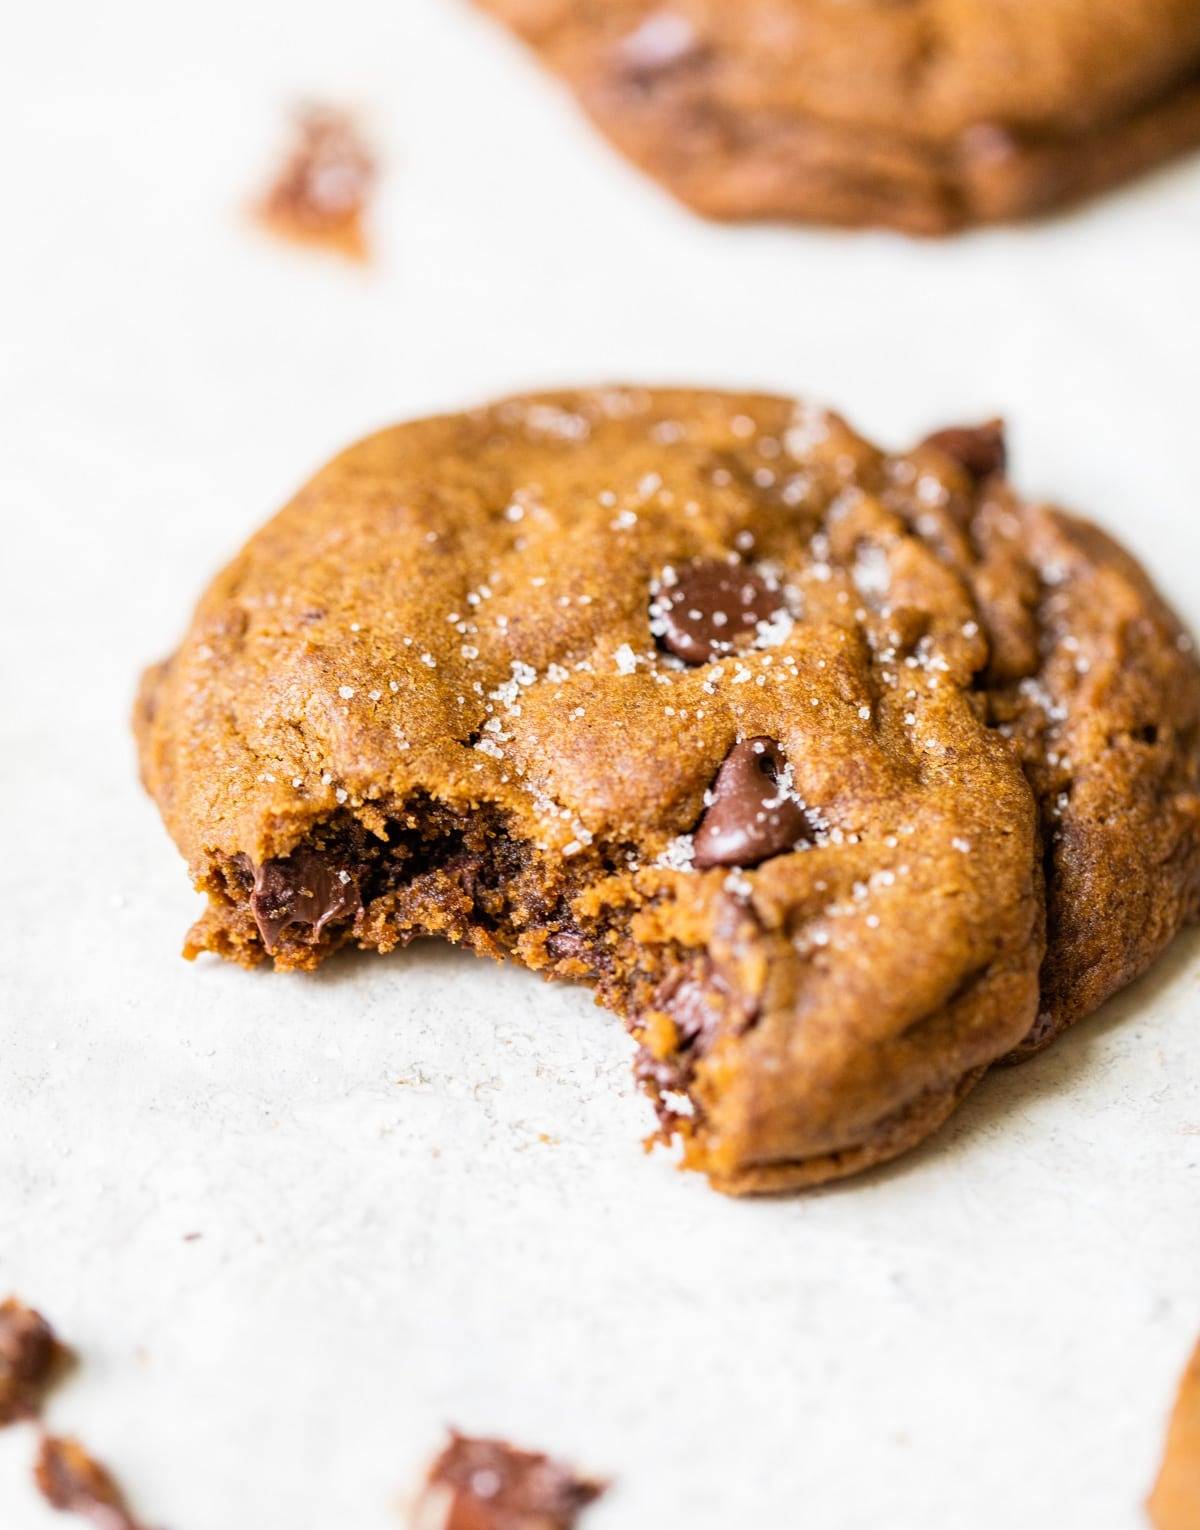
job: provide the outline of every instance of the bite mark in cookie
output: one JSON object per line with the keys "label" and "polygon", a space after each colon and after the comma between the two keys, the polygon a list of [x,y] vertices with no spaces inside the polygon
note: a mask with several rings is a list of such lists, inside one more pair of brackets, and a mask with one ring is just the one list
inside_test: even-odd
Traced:
{"label": "bite mark in cookie", "polygon": [[430,935],[591,985],[626,1020],[638,1046],[638,1073],[692,1165],[732,1192],[784,1189],[850,1173],[899,1153],[935,1128],[994,1061],[1035,1049],[1149,965],[1200,899],[1200,679],[1187,636],[1132,560],[1094,527],[1018,497],[1002,476],[1003,441],[994,426],[941,433],[905,454],[880,452],[833,414],[767,396],[612,388],[525,398],[379,433],[334,461],[216,578],[177,654],[146,676],[137,715],[143,774],[210,905],[187,949],[308,969],[346,945],[385,952]]}
{"label": "bite mark in cookie", "polygon": [[672,577],[651,604],[652,630],[660,630],[663,647],[686,662],[699,665],[735,651],[783,608],[777,588],[774,592],[763,575],[737,561],[709,560],[692,563],[680,571],[671,570]]}

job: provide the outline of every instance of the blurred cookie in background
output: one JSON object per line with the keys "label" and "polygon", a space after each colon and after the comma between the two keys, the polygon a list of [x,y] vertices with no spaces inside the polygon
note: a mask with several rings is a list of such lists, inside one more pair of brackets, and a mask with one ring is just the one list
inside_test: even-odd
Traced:
{"label": "blurred cookie in background", "polygon": [[478,0],[525,38],[573,89],[592,118],[621,150],[691,207],[710,217],[887,226],[924,236],[1042,214],[1106,189],[1200,144],[1200,5],[1194,0],[981,0],[668,0]]}
{"label": "blurred cookie in background", "polygon": [[1181,1383],[1168,1433],[1164,1456],[1158,1479],[1148,1504],[1150,1518],[1156,1530],[1196,1530],[1200,1525],[1200,1344],[1198,1344]]}

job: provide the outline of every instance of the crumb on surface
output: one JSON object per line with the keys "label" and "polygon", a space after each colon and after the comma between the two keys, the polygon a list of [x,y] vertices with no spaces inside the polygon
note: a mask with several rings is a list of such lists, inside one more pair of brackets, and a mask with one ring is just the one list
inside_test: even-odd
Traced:
{"label": "crumb on surface", "polygon": [[291,241],[321,246],[358,261],[367,258],[364,218],[377,178],[376,163],[351,113],[328,105],[309,103],[295,108],[291,114],[292,138],[281,167],[256,208],[259,221],[271,231]]}

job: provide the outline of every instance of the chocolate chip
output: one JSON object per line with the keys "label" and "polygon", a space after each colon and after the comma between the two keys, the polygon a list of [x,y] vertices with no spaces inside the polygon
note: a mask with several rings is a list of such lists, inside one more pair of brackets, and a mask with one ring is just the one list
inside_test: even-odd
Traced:
{"label": "chocolate chip", "polygon": [[590,946],[584,936],[577,930],[566,929],[548,933],[546,941],[546,950],[548,955],[557,961],[574,961],[587,963],[590,955]]}
{"label": "chocolate chip", "polygon": [[40,1314],[14,1297],[0,1303],[0,1426],[35,1416],[40,1409],[41,1395],[49,1381],[57,1359],[64,1353],[50,1326]]}
{"label": "chocolate chip", "polygon": [[760,735],[736,744],[723,762],[712,787],[713,800],[694,835],[694,865],[700,869],[718,866],[752,866],[791,847],[801,840],[812,840],[812,829],[803,808],[795,799],[786,783],[787,761],[778,743]]}
{"label": "chocolate chip", "polygon": [[501,1440],[468,1437],[452,1432],[450,1441],[428,1471],[426,1486],[410,1519],[414,1527],[437,1526],[439,1530],[572,1530],[581,1512],[605,1491],[602,1483],[586,1480],[543,1454],[520,1450]]}
{"label": "chocolate chip", "polygon": [[1003,420],[995,419],[975,427],[955,426],[936,431],[925,438],[921,445],[934,447],[953,459],[978,481],[1004,472],[1007,460]]}
{"label": "chocolate chip", "polygon": [[91,1520],[99,1530],[139,1530],[138,1523],[128,1510],[121,1492],[111,1474],[75,1439],[47,1436],[42,1439],[34,1465],[34,1476],[38,1489],[49,1504],[60,1511],[70,1512]]}
{"label": "chocolate chip", "polygon": [[651,604],[652,628],[668,650],[691,664],[703,664],[732,652],[739,641],[754,633],[757,624],[774,616],[783,604],[779,592],[770,590],[761,575],[743,565],[714,559],[696,562],[678,571],[676,583],[663,589]]}
{"label": "chocolate chip", "polygon": [[310,926],[312,940],[317,940],[328,923],[355,919],[363,907],[356,876],[320,851],[300,848],[287,857],[269,859],[255,870],[250,905],[266,950],[273,954],[282,931],[293,925]]}

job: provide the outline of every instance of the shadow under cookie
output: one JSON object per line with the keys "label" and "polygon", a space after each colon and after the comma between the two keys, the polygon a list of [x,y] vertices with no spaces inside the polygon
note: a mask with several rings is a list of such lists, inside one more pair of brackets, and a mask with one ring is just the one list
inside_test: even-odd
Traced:
{"label": "shadow under cookie", "polygon": [[1146,968],[1196,909],[1200,883],[1200,677],[1187,638],[1134,562],[1093,526],[1019,499],[1003,478],[1003,439],[995,425],[941,432],[904,454],[879,451],[832,414],[768,396],[613,388],[529,397],[381,432],[334,459],[211,585],[177,654],[146,674],[136,717],[144,777],[210,906],[187,944],[244,963],[310,970],[345,945],[386,952],[431,935],[593,987],[638,1042],[637,1075],[688,1164],[731,1193],[769,1193],[842,1177],[897,1156],[936,1129],[994,1061],[1034,1050]]}

